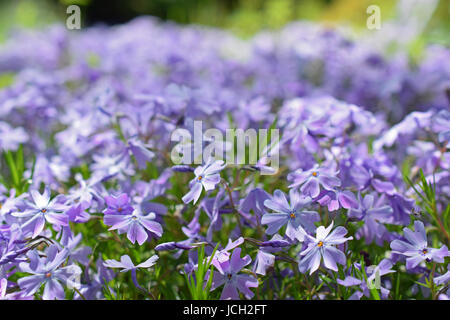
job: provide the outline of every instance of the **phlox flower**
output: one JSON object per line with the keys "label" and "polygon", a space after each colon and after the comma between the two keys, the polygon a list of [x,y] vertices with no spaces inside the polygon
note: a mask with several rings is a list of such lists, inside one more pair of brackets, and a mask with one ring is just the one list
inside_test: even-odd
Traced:
{"label": "phlox flower", "polygon": [[344,265],[346,261],[346,258],[343,252],[336,248],[336,246],[344,243],[349,240],[353,239],[353,237],[344,237],[348,231],[344,227],[340,226],[338,227],[330,233],[333,227],[334,221],[326,229],[323,225],[316,229],[316,236],[315,238],[307,234],[305,235],[305,239],[309,242],[306,249],[300,253],[301,259],[298,265],[300,272],[304,273],[305,271],[309,269],[311,274],[319,268],[321,260],[323,259],[325,267],[337,272],[338,270],[336,263]]}
{"label": "phlox flower", "polygon": [[[213,276],[211,291],[223,285],[224,287],[220,299],[224,300],[228,299],[235,300],[239,300],[239,292],[243,293],[247,299],[251,299],[254,295],[250,288],[258,287],[258,280],[253,276],[239,273],[244,267],[251,263],[251,259],[249,255],[247,255],[243,258],[240,257],[241,252],[241,248],[236,248],[229,259],[217,265],[215,265],[219,273],[215,272]],[[208,280],[208,274],[206,278]]]}
{"label": "phlox flower", "polygon": [[286,232],[286,236],[292,240],[296,239],[300,241],[303,241],[305,233],[305,228],[312,233],[315,229],[314,222],[319,221],[319,215],[314,211],[309,211],[304,209],[311,203],[311,199],[300,196],[296,191],[292,190],[289,192],[290,204],[288,201],[284,193],[280,190],[276,190],[273,197],[264,201],[264,205],[276,213],[269,213],[262,215],[261,224],[267,224],[269,229],[265,230],[267,234],[272,235],[278,231],[282,226],[287,225]]}
{"label": "phlox flower", "polygon": [[58,202],[58,196],[50,200],[50,189],[46,187],[44,193],[42,194],[35,190],[29,191],[34,202],[26,201],[27,209],[21,212],[17,211],[12,213],[13,216],[23,218],[30,218],[22,226],[23,230],[28,230],[32,232],[32,238],[34,238],[43,231],[46,221],[56,226],[68,226],[68,216],[63,212],[66,208],[66,206]]}
{"label": "phlox flower", "polygon": [[211,157],[204,166],[200,166],[195,169],[194,173],[196,177],[190,181],[190,186],[191,190],[185,195],[184,195],[182,199],[184,203],[188,203],[192,201],[194,205],[198,200],[201,194],[202,190],[209,191],[214,189],[216,185],[220,182],[220,176],[219,172],[225,168],[224,160],[215,160]]}
{"label": "phlox flower", "polygon": [[22,290],[24,290],[25,295],[32,295],[43,285],[45,285],[42,298],[45,300],[64,299],[65,295],[61,282],[72,287],[79,285],[76,281],[77,277],[81,274],[81,268],[73,264],[60,268],[61,264],[65,261],[68,256],[68,252],[66,249],[59,251],[57,245],[51,245],[46,252],[46,257],[41,258],[36,250],[30,251],[27,254],[30,261],[29,263],[23,262],[19,264],[20,271],[32,274],[31,276],[22,277],[18,280],[18,284]]}
{"label": "phlox flower", "polygon": [[390,246],[394,253],[400,254],[406,256],[406,265],[407,269],[411,269],[417,266],[421,262],[425,260],[428,262],[433,261],[440,263],[443,263],[445,257],[450,256],[447,248],[444,244],[440,249],[430,248],[428,245],[426,233],[424,225],[421,221],[414,221],[414,232],[407,228],[403,229],[406,241],[400,240],[396,240],[392,241]]}
{"label": "phlox flower", "polygon": [[154,255],[145,261],[137,265],[134,265],[131,259],[128,255],[123,255],[119,261],[110,259],[104,262],[104,266],[110,268],[121,268],[120,272],[126,272],[131,271],[132,279],[135,286],[140,289],[146,291],[138,284],[136,274],[136,270],[140,268],[149,268],[153,266],[159,258],[157,255]]}
{"label": "phlox flower", "polygon": [[137,241],[140,246],[150,237],[154,236],[161,237],[163,230],[161,224],[155,221],[156,215],[152,212],[146,215],[142,214],[141,210],[137,208],[130,214],[104,214],[104,223],[112,227],[108,230],[114,230],[118,229],[119,234],[127,232],[127,237],[133,244]]}
{"label": "phlox flower", "polygon": [[320,187],[326,190],[332,190],[336,187],[340,187],[341,183],[340,179],[336,177],[336,172],[331,172],[325,168],[320,168],[317,164],[313,168],[306,171],[300,169],[293,172],[288,175],[288,180],[293,181],[289,187],[290,188],[295,188],[299,187],[302,194],[315,198],[319,196],[320,192]]}

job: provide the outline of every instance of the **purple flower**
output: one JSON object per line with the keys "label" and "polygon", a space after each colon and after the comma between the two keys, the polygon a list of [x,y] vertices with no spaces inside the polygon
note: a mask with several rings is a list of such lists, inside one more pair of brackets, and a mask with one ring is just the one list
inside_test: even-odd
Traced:
{"label": "purple flower", "polygon": [[28,141],[29,137],[25,130],[21,127],[16,128],[12,128],[7,122],[0,121],[0,150],[10,151],[15,151],[18,149],[19,145]]}
{"label": "purple flower", "polygon": [[327,205],[329,211],[333,211],[337,210],[341,207],[347,209],[356,208],[358,204],[355,195],[351,192],[347,190],[343,191],[333,190],[334,191],[325,190],[320,193],[318,201],[321,206]]}
{"label": "purple flower", "polygon": [[59,268],[66,259],[68,255],[68,251],[64,249],[64,250],[58,252],[58,247],[55,245],[51,245],[46,252],[46,257],[42,258],[39,255],[37,251],[29,251],[27,255],[30,260],[29,264],[22,261],[19,265],[21,271],[32,274],[32,276],[23,277],[18,280],[18,284],[22,290],[24,290],[25,295],[32,295],[43,285],[45,285],[42,298],[45,300],[64,299],[65,295],[63,287],[60,282],[62,282],[73,287],[79,285],[76,281],[77,277],[81,274],[81,268],[75,265],[71,265]]}
{"label": "purple flower", "polygon": [[104,212],[105,215],[113,214],[118,215],[127,215],[132,213],[134,209],[133,208],[130,203],[130,200],[127,194],[124,193],[116,197],[110,196],[106,196],[104,199],[106,203],[107,207],[107,208]]}
{"label": "purple flower", "polygon": [[23,229],[28,230],[32,232],[32,238],[34,238],[43,231],[46,221],[56,226],[68,226],[68,216],[62,212],[66,209],[66,206],[58,202],[58,196],[50,200],[50,192],[49,188],[45,188],[45,192],[41,195],[38,191],[34,190],[30,191],[33,201],[34,202],[27,202],[27,209],[22,212],[13,212],[12,215],[16,217],[21,217],[30,218],[22,226]]}
{"label": "purple flower", "polygon": [[159,258],[157,255],[154,255],[145,261],[135,266],[131,259],[128,255],[123,255],[119,261],[110,259],[104,262],[104,266],[110,268],[121,268],[120,272],[126,272],[131,271],[132,276],[132,280],[135,286],[140,289],[145,291],[145,289],[138,284],[136,274],[136,270],[140,268],[149,268],[153,266]]}
{"label": "purple flower", "polygon": [[414,221],[414,232],[407,228],[403,229],[405,237],[407,241],[397,240],[392,241],[390,245],[394,253],[398,253],[407,257],[406,264],[407,269],[411,269],[417,266],[421,262],[425,260],[428,262],[433,261],[443,263],[445,257],[449,256],[448,248],[444,245],[440,249],[430,248],[428,245],[426,233],[424,225],[421,221]]}
{"label": "purple flower", "polygon": [[300,196],[296,191],[292,190],[289,192],[290,203],[288,202],[284,193],[280,190],[276,190],[272,199],[268,199],[264,201],[264,206],[276,212],[264,214],[261,220],[261,224],[267,224],[269,229],[265,230],[267,234],[271,235],[277,232],[282,226],[287,225],[286,232],[286,236],[293,240],[303,241],[305,233],[304,228],[311,232],[314,232],[314,222],[319,221],[319,215],[314,211],[310,211],[303,209],[311,203],[311,199]]}
{"label": "purple flower", "polygon": [[241,248],[235,248],[230,259],[222,262],[217,265],[215,265],[219,273],[214,273],[212,282],[211,291],[223,285],[224,287],[220,299],[224,300],[228,299],[235,300],[239,300],[239,292],[243,293],[247,299],[251,299],[255,294],[249,289],[258,287],[258,280],[253,276],[239,273],[244,267],[251,263],[251,259],[249,255],[247,255],[243,258],[240,257],[241,252]]}
{"label": "purple flower", "polygon": [[364,238],[366,243],[369,244],[375,240],[378,245],[383,245],[383,241],[390,240],[390,235],[383,223],[388,223],[392,221],[392,217],[393,211],[391,207],[387,205],[383,205],[379,206],[374,204],[374,196],[370,194],[365,195],[363,199],[360,193],[358,196],[359,203],[357,208],[351,208],[348,212],[349,218],[364,221],[364,223],[356,234],[356,239]]}
{"label": "purple flower", "polygon": [[132,138],[127,141],[128,143],[128,148],[129,152],[133,154],[138,164],[139,169],[144,169],[146,166],[147,162],[148,162],[155,156],[154,152],[150,151],[148,148],[152,147],[143,143],[136,138]]}
{"label": "purple flower", "polygon": [[195,169],[194,173],[196,177],[190,182],[190,187],[191,189],[182,199],[184,203],[188,203],[192,201],[194,205],[198,200],[201,194],[203,187],[207,191],[213,190],[220,181],[220,176],[219,172],[225,168],[224,162],[221,160],[215,160],[211,157],[204,166],[200,166]]}
{"label": "purple flower", "polygon": [[104,214],[104,223],[111,226],[110,230],[114,230],[118,229],[120,235],[121,234],[127,232],[127,237],[133,244],[137,241],[140,246],[150,237],[154,236],[161,237],[163,230],[161,224],[155,221],[156,214],[152,212],[146,215],[142,214],[140,209],[136,209],[130,214]]}
{"label": "purple flower", "polygon": [[323,259],[325,267],[337,272],[338,270],[336,263],[344,265],[346,261],[345,254],[334,246],[344,243],[349,240],[353,239],[353,237],[345,238],[347,231],[344,227],[340,226],[330,233],[334,223],[333,222],[326,228],[323,226],[318,227],[316,231],[316,237],[314,238],[307,234],[304,240],[309,240],[307,248],[300,253],[302,257],[298,265],[300,272],[304,273],[305,271],[309,269],[311,274],[319,268],[322,257]]}
{"label": "purple flower", "polygon": [[321,168],[317,165],[311,169],[306,171],[299,169],[288,175],[288,180],[293,181],[289,188],[295,188],[300,187],[300,191],[305,195],[314,198],[318,197],[320,193],[320,186],[326,190],[332,190],[336,187],[341,186],[341,181],[336,176],[336,172],[331,172],[325,168]]}

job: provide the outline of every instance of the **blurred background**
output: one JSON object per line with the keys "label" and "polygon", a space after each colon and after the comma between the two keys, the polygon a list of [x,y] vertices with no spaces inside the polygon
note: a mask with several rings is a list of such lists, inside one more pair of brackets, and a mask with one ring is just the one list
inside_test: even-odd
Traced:
{"label": "blurred background", "polygon": [[[99,23],[115,24],[128,21],[139,15],[151,15],[184,24],[191,23],[226,28],[243,37],[247,37],[263,29],[277,29],[294,20],[310,20],[329,25],[344,25],[349,26],[357,30],[365,27],[367,17],[366,8],[370,5],[375,4],[381,7],[382,20],[393,19],[398,15],[399,3],[403,2],[403,6],[408,5],[414,7],[416,0],[396,1],[398,0],[0,0],[0,34],[4,35],[11,28],[22,26],[34,28],[66,19],[66,7],[71,4],[78,4],[82,11],[83,27]],[[450,25],[450,0],[423,0],[418,2],[424,2],[434,9],[423,32],[424,36],[430,41],[448,44]]]}
{"label": "blurred background", "polygon": [[[300,20],[312,21],[328,27],[336,27],[350,29],[354,35],[362,34],[366,41],[381,46],[384,52],[390,52],[385,48],[396,47],[392,51],[408,52],[411,57],[419,58],[424,46],[435,43],[450,47],[450,0],[0,0],[0,43],[5,40],[8,33],[17,28],[39,28],[54,23],[64,23],[67,16],[66,9],[70,4],[80,5],[82,17],[82,28],[98,24],[115,24],[127,22],[138,16],[150,15],[183,24],[196,24],[224,28],[243,38],[247,38],[262,30],[276,30],[293,21]],[[368,32],[366,22],[369,15],[366,12],[367,7],[374,4],[379,6],[381,10],[382,29],[378,32]]]}

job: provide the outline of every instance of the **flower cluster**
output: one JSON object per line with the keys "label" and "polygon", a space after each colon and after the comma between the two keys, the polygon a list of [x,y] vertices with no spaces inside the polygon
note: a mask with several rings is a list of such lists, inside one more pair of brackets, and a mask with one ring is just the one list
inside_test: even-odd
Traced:
{"label": "flower cluster", "polygon": [[[12,83],[0,89],[0,151],[3,155],[0,170],[0,299],[191,299],[200,297],[214,299],[352,299],[449,298],[450,190],[450,116],[449,109],[450,50],[436,45],[425,49],[423,60],[413,69],[404,55],[389,59],[358,41],[352,42],[338,32],[296,22],[276,32],[264,32],[244,41],[224,31],[163,23],[151,18],[141,18],[115,27],[94,27],[73,33],[58,25],[43,31],[19,32],[0,47],[0,71],[12,75]],[[279,151],[280,169],[272,175],[263,175],[264,163],[239,165],[211,157],[198,164],[174,165],[169,157],[173,149],[172,132],[179,127],[191,132],[195,120],[209,128],[280,129]]]}

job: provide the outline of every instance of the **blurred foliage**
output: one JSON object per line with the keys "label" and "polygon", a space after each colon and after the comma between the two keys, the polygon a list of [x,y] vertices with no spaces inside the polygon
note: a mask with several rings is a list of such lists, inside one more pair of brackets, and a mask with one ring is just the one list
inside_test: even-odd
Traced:
{"label": "blurred foliage", "polygon": [[[369,5],[378,5],[381,9],[383,21],[393,18],[398,1],[394,0],[125,0],[0,0],[0,39],[10,27],[20,25],[30,27],[37,27],[58,20],[64,19],[67,6],[73,4],[81,5],[82,10],[83,26],[91,25],[101,21],[109,24],[126,22],[139,15],[151,15],[159,17],[164,20],[170,20],[180,23],[192,23],[226,28],[243,37],[249,36],[263,29],[277,29],[294,20],[310,20],[317,21],[325,25],[347,25],[359,30],[365,28],[367,16],[366,10]],[[448,44],[448,36],[450,28],[450,0],[440,0],[439,5],[426,29],[427,40]]]}

